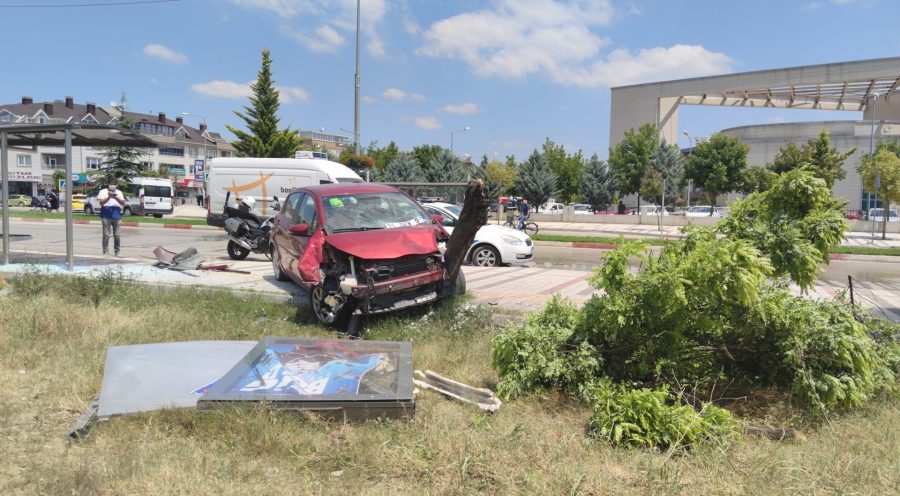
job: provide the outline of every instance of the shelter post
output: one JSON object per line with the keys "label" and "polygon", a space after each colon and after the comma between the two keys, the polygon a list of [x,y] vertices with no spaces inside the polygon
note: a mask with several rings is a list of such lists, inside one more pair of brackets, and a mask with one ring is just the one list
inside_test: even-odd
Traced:
{"label": "shelter post", "polygon": [[73,221],[72,202],[73,196],[72,163],[73,158],[72,149],[72,128],[65,128],[65,151],[66,159],[65,168],[65,188],[66,192],[65,209],[66,235],[66,251],[67,269],[71,272],[74,268],[74,264],[73,255],[74,251],[73,246]]}
{"label": "shelter post", "polygon": [[6,132],[0,132],[0,176],[2,176],[2,193],[0,193],[0,199],[2,199],[2,221],[3,225],[2,236],[3,260],[4,265],[8,265],[10,261],[9,251],[10,247],[10,236],[8,190],[8,174],[9,170],[8,157],[8,144]]}

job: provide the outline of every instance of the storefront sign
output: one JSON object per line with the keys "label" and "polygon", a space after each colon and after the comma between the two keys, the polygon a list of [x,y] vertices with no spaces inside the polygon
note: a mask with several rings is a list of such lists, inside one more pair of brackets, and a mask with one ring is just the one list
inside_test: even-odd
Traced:
{"label": "storefront sign", "polygon": [[41,174],[31,171],[26,171],[12,170],[8,172],[8,180],[12,181],[29,182],[42,182],[43,179]]}

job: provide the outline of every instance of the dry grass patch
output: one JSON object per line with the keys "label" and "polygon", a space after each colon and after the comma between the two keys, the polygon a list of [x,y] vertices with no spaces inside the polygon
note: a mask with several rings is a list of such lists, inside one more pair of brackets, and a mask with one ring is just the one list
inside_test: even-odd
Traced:
{"label": "dry grass patch", "polygon": [[[0,298],[0,373],[3,400],[0,407],[0,494],[184,494],[221,496],[235,494],[614,494],[753,493],[757,494],[836,493],[886,494],[900,491],[900,412],[897,401],[887,401],[809,431],[805,443],[775,443],[750,437],[730,447],[714,447],[672,456],[645,451],[613,449],[586,436],[589,407],[553,392],[508,403],[494,416],[426,392],[417,398],[417,414],[409,421],[329,422],[311,416],[272,411],[262,405],[202,414],[191,410],[172,410],[117,418],[97,425],[89,438],[73,446],[64,441],[67,429],[100,387],[106,348],[112,345],[182,340],[217,339],[254,340],[266,336],[333,336],[330,330],[310,324],[303,311],[284,305],[196,290],[158,291],[143,289],[114,276],[86,281],[30,275],[15,283],[16,294]],[[486,309],[468,308],[462,302],[448,302],[420,312],[374,321],[366,338],[412,340],[415,368],[429,368],[476,385],[495,385],[497,377],[490,367],[490,340],[498,331]]]}

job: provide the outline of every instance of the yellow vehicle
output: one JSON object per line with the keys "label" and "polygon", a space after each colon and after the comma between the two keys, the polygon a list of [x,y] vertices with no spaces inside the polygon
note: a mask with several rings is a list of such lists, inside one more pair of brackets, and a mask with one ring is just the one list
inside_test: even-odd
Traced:
{"label": "yellow vehicle", "polygon": [[87,198],[87,195],[81,194],[73,194],[72,197],[72,212],[85,212],[85,202]]}

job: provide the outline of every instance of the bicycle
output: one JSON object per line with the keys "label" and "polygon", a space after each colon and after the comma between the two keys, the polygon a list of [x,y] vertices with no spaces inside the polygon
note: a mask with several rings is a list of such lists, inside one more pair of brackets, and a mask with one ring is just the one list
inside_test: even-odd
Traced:
{"label": "bicycle", "polygon": [[530,235],[538,234],[539,228],[538,224],[532,221],[527,221],[527,216],[523,229],[519,229],[519,216],[509,216],[504,226],[519,230],[521,230]]}

